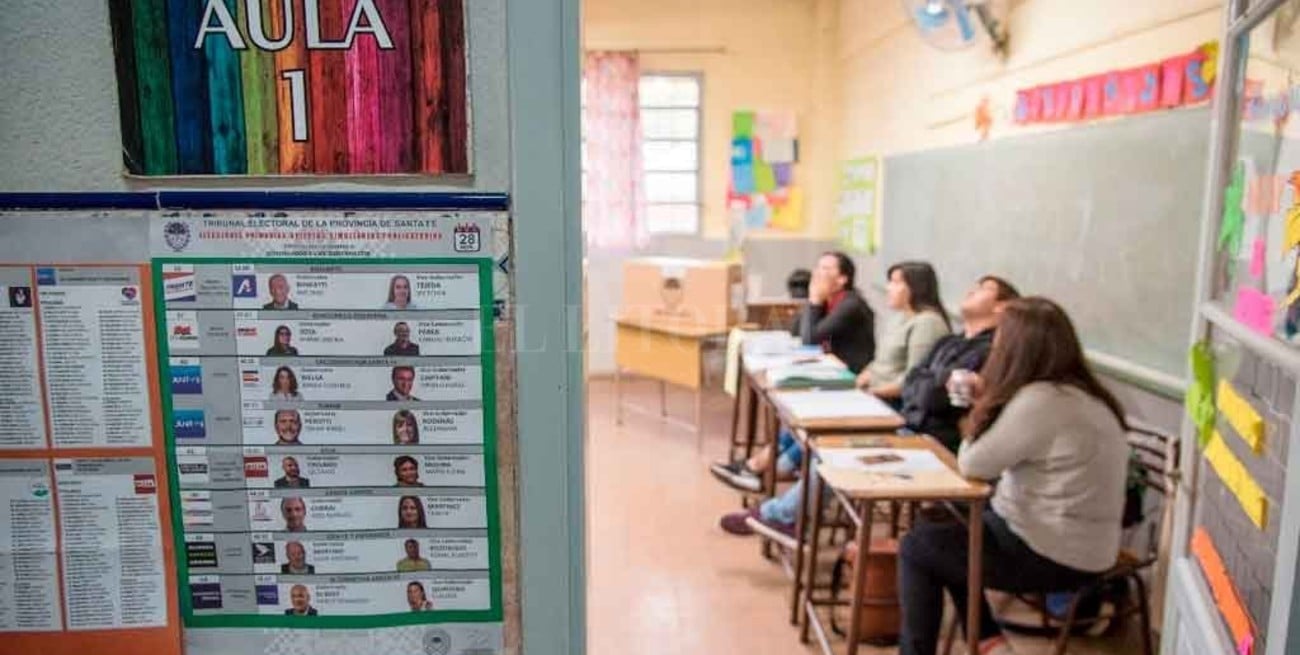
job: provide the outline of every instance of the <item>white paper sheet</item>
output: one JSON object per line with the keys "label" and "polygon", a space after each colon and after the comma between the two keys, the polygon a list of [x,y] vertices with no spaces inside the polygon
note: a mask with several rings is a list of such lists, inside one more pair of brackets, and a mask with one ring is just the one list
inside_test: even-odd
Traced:
{"label": "white paper sheet", "polygon": [[797,418],[806,420],[811,419],[828,419],[852,417],[892,417],[898,415],[895,411],[878,398],[868,393],[858,390],[836,390],[832,391],[793,391],[778,394],[780,403],[784,406]]}
{"label": "white paper sheet", "polygon": [[[831,467],[883,473],[906,474],[913,474],[930,471],[942,471],[947,470],[946,466],[932,451],[920,449],[876,448],[848,448],[846,449],[819,449],[817,452],[824,464]],[[897,461],[877,463],[865,463],[863,458],[890,456],[899,457]]]}

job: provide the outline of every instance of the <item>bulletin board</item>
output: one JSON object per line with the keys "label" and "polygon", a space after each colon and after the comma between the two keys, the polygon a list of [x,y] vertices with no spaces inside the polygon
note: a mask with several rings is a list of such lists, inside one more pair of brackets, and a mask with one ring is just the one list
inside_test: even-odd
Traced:
{"label": "bulletin board", "polygon": [[0,408],[0,482],[8,509],[0,518],[15,537],[6,547],[27,561],[0,599],[0,636],[26,653],[180,653],[501,653],[518,646],[515,386],[509,272],[509,217],[502,197],[495,207],[383,210],[224,209],[0,213],[0,281],[6,301],[0,310],[0,379],[25,380]]}

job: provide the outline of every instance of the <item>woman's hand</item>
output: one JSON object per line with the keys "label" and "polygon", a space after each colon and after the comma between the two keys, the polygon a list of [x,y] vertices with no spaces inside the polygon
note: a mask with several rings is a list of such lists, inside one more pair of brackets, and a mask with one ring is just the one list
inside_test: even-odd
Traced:
{"label": "woman's hand", "polygon": [[976,402],[982,397],[986,390],[986,383],[982,376],[975,372],[972,372],[966,375],[965,382],[969,391],[969,396],[972,402]]}
{"label": "woman's hand", "polygon": [[863,369],[858,375],[855,382],[855,386],[860,389],[866,389],[870,387],[871,381],[871,372],[867,369]]}
{"label": "woman's hand", "polygon": [[830,285],[824,276],[814,273],[809,286],[809,301],[811,304],[818,305],[825,303],[829,295]]}

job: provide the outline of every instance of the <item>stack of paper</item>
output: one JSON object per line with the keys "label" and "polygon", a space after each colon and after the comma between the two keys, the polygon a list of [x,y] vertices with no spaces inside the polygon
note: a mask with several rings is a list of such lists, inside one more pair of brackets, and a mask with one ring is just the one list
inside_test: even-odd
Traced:
{"label": "stack of paper", "polygon": [[811,388],[834,389],[851,389],[855,383],[855,375],[842,365],[823,361],[793,363],[775,367],[767,371],[768,381],[772,387],[779,389],[796,389]]}
{"label": "stack of paper", "polygon": [[757,332],[745,332],[743,346],[745,356],[780,354],[790,353],[798,350],[803,346],[799,340],[786,331],[755,331]]}

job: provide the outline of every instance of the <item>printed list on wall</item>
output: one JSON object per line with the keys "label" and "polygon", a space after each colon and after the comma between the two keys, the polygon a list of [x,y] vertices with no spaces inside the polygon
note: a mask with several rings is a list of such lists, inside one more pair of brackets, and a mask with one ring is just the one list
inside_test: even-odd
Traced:
{"label": "printed list on wall", "polygon": [[166,499],[160,495],[161,441],[157,439],[156,356],[150,335],[153,316],[148,267],[140,265],[1,265],[0,272],[0,407],[0,519],[0,632],[19,645],[35,644],[20,639],[73,632],[128,631],[123,636],[168,639],[169,617],[174,610],[168,570],[170,555],[164,544]]}

